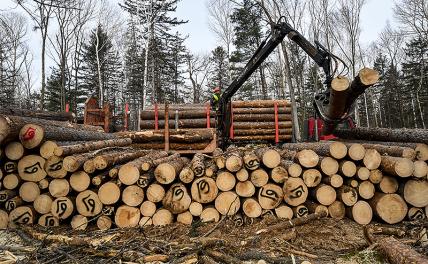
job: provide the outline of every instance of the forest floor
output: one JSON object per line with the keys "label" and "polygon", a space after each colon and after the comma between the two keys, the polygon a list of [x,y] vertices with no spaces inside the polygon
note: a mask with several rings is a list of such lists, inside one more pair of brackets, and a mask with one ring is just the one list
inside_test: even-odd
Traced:
{"label": "forest floor", "polygon": [[[164,227],[149,227],[142,229],[114,229],[106,231],[93,230],[79,231],[73,231],[64,227],[45,229],[37,227],[30,227],[0,231],[0,263],[126,263],[210,263],[201,261],[201,255],[216,256],[225,260],[213,263],[301,263],[305,260],[311,263],[332,263],[343,264],[366,263],[389,263],[374,249],[370,248],[364,236],[363,227],[347,219],[339,220],[323,219],[292,229],[257,234],[256,232],[280,221],[269,217],[250,224],[236,227],[232,220],[226,219],[217,223],[196,223],[191,226],[185,226],[178,224],[174,224]],[[406,231],[406,236],[399,239],[403,241],[413,240],[412,234],[418,229],[428,226],[428,220],[423,222],[406,222],[393,226]],[[428,248],[412,243],[413,248],[428,257]],[[165,261],[152,261],[157,259]]]}

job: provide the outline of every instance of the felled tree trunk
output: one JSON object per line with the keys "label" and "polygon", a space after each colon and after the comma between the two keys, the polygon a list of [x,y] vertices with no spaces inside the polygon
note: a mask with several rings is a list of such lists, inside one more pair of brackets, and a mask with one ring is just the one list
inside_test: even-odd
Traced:
{"label": "felled tree trunk", "polygon": [[337,128],[333,133],[340,138],[347,139],[353,139],[375,141],[411,142],[418,143],[423,143],[428,144],[428,130],[420,129],[404,129],[374,128],[369,128],[360,127],[356,128],[349,129],[341,128]]}

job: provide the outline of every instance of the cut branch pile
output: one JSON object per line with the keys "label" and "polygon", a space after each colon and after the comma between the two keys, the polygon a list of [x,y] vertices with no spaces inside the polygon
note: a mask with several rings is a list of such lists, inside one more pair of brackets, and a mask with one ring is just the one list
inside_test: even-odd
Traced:
{"label": "cut branch pile", "polygon": [[[197,220],[204,222],[219,221],[222,216],[232,216],[238,225],[267,214],[275,215],[284,219],[300,218],[311,213],[341,219],[347,216],[363,225],[371,222],[373,215],[389,224],[397,223],[406,218],[413,219],[425,218],[428,203],[427,156],[427,145],[419,144],[414,148],[395,146],[383,147],[372,144],[365,145],[354,143],[328,142],[297,144],[284,144],[281,149],[265,147],[230,148],[224,152],[218,149],[210,156],[200,154],[184,157],[172,152],[135,148],[132,141],[147,140],[146,135],[130,134],[128,138],[99,132],[96,137],[106,136],[103,140],[65,143],[53,141],[50,133],[43,133],[55,129],[50,125],[20,124],[11,122],[8,130],[1,135],[8,139],[12,139],[1,145],[2,157],[1,162],[0,227],[37,223],[43,226],[57,226],[63,223],[80,230],[95,224],[101,229],[109,229],[114,225],[118,227],[129,227],[153,225],[166,225],[175,221],[185,224],[190,224]],[[82,129],[66,128],[67,133],[84,133]],[[29,132],[27,127],[37,127]]]}

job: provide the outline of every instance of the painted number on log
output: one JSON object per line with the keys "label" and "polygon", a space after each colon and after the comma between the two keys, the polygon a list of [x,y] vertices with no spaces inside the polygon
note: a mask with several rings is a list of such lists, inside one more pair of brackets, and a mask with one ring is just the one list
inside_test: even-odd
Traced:
{"label": "painted number on log", "polygon": [[299,207],[301,208],[298,208],[297,212],[297,216],[300,217],[301,217],[305,216],[309,214],[308,208],[304,207]]}
{"label": "painted number on log", "polygon": [[266,190],[266,189],[262,187],[261,192],[260,196],[261,195],[263,197],[276,201],[279,199],[279,194],[273,190],[269,189]]}
{"label": "painted number on log", "polygon": [[28,212],[23,213],[25,214],[20,215],[14,219],[13,220],[14,223],[24,224],[28,224],[30,222],[31,218],[31,214]]}
{"label": "painted number on log", "polygon": [[47,227],[55,226],[56,222],[54,217],[50,215],[48,215],[45,217],[45,221],[44,225]]}
{"label": "painted number on log", "polygon": [[58,171],[62,169],[62,161],[58,161],[57,163],[54,163],[49,166],[49,171]]}
{"label": "painted number on log", "polygon": [[34,164],[24,168],[24,173],[29,174],[34,174],[38,172],[38,171],[42,169],[40,163],[41,162],[38,162]]}
{"label": "painted number on log", "polygon": [[67,205],[67,200],[58,199],[57,202],[57,208],[56,213],[59,217],[60,218],[62,217],[67,210],[68,206]]}
{"label": "painted number on log", "polygon": [[14,201],[7,201],[5,204],[5,208],[7,211],[11,211],[15,209],[16,207],[16,202]]}
{"label": "painted number on log", "polygon": [[23,133],[22,139],[25,141],[30,140],[34,138],[36,129],[31,127],[30,126],[24,134]]}
{"label": "painted number on log", "polygon": [[296,199],[301,197],[304,193],[304,189],[302,185],[299,185],[297,188],[293,189],[290,191],[290,195],[289,198],[292,199]]}
{"label": "painted number on log", "polygon": [[85,206],[86,210],[91,213],[94,213],[96,205],[95,200],[92,198],[89,197],[91,196],[89,193],[89,195],[83,198],[82,201]]}
{"label": "painted number on log", "polygon": [[185,192],[182,188],[181,186],[175,186],[172,188],[173,198],[172,196],[172,201],[180,201],[183,197],[185,193]]}
{"label": "painted number on log", "polygon": [[211,193],[210,192],[210,187],[209,183],[204,180],[202,180],[197,183],[197,185],[198,195],[201,200],[202,196],[202,195],[207,194]]}

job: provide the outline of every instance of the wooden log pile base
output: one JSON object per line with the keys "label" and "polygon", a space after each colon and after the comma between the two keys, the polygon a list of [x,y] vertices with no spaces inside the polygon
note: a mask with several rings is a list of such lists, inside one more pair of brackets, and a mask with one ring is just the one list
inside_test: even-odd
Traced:
{"label": "wooden log pile base", "polygon": [[[218,149],[211,155],[199,154],[183,156],[174,152],[136,148],[131,144],[135,141],[146,142],[152,137],[157,138],[156,133],[108,135],[102,140],[63,144],[52,140],[49,144],[52,154],[45,158],[40,154],[43,144],[24,144],[27,138],[18,131],[16,137],[1,146],[1,171],[0,208],[5,216],[0,218],[0,227],[13,227],[19,224],[38,224],[44,226],[70,225],[73,229],[82,230],[93,226],[103,230],[116,227],[130,227],[156,225],[165,225],[175,222],[189,225],[196,221],[209,222],[231,217],[238,226],[249,220],[271,214],[283,219],[304,218],[313,213],[328,215],[335,219],[350,218],[363,226],[374,220],[394,224],[406,219],[424,219],[428,204],[428,170],[425,153],[426,145],[418,144],[413,148],[396,146],[385,148],[369,142],[363,143],[322,142],[314,143],[284,144],[281,148],[249,146],[245,147],[232,147],[224,151]],[[199,134],[171,134],[183,143],[205,136],[203,131]],[[37,140],[44,143],[51,139],[45,133]],[[264,109],[268,106],[264,102],[260,102]],[[244,109],[238,104],[236,109]],[[252,103],[249,107],[258,108]],[[266,110],[259,110],[264,114]]]}

